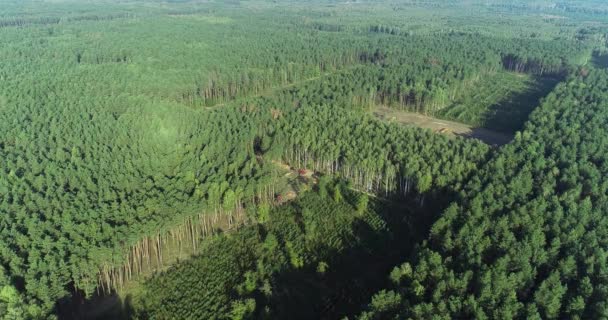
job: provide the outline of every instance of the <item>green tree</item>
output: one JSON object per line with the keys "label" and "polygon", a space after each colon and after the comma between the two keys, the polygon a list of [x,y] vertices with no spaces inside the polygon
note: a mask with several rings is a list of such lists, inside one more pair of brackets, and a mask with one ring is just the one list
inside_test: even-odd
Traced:
{"label": "green tree", "polygon": [[357,196],[357,198],[356,209],[357,213],[362,214],[366,211],[368,207],[369,199],[368,195],[363,193],[359,193]]}

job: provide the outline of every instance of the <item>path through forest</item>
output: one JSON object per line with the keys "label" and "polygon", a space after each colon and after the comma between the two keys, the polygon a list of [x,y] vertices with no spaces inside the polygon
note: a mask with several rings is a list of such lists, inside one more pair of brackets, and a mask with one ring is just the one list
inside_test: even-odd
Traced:
{"label": "path through forest", "polygon": [[483,128],[475,128],[469,125],[461,123],[439,119],[412,112],[391,109],[387,107],[379,107],[373,111],[374,116],[386,121],[393,122],[430,129],[436,132],[452,136],[459,136],[478,139],[489,145],[503,145],[508,143],[512,140],[513,136],[503,133]]}
{"label": "path through forest", "polygon": [[338,70],[328,71],[324,72],[316,76],[303,79],[285,84],[270,87],[257,93],[235,98],[227,101],[208,106],[202,107],[206,110],[213,110],[217,108],[225,106],[227,104],[240,100],[244,100],[272,95],[278,91],[283,90],[307,83],[313,81],[320,79],[327,76],[362,66],[359,64],[355,64],[347,67],[336,69]]}

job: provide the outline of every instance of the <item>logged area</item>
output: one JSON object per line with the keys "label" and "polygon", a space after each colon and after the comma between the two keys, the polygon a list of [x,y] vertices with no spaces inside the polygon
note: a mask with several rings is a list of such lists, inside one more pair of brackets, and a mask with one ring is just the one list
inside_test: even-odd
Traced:
{"label": "logged area", "polygon": [[514,72],[498,72],[493,74],[482,75],[476,82],[473,87],[466,91],[456,98],[453,104],[437,112],[436,116],[443,118],[461,122],[477,127],[481,127],[506,133],[513,133],[517,130],[521,130],[529,115],[545,96],[552,91],[556,84],[560,81],[559,77],[546,77]]}
{"label": "logged area", "polygon": [[508,143],[512,140],[512,135],[483,128],[476,128],[466,124],[432,117],[417,113],[386,108],[377,108],[373,113],[377,118],[390,122],[394,122],[417,127],[429,129],[434,132],[443,134],[454,137],[455,136],[474,138],[490,145],[503,145]]}
{"label": "logged area", "polygon": [[133,319],[600,319],[608,315],[608,217],[608,5],[599,0],[530,1],[256,0],[227,1],[213,0],[4,0],[0,6],[0,269],[0,319]]}

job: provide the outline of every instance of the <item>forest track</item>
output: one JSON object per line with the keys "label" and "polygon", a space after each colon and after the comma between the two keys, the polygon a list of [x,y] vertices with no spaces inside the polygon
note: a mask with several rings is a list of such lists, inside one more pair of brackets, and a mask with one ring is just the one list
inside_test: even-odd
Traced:
{"label": "forest track", "polygon": [[487,144],[492,145],[500,146],[508,143],[512,140],[513,136],[508,134],[483,128],[478,128],[465,124],[457,122],[440,119],[412,112],[391,109],[387,107],[379,107],[372,111],[373,115],[381,120],[419,127],[433,130],[435,132],[441,133],[450,136],[458,136],[477,139]]}
{"label": "forest track", "polygon": [[208,106],[203,107],[204,110],[214,110],[216,109],[237,101],[242,101],[255,98],[271,96],[272,95],[279,91],[291,88],[329,76],[342,72],[356,68],[361,66],[361,64],[354,64],[349,66],[348,66],[331,71],[324,72],[319,75],[292,82],[285,84],[274,86],[266,89],[260,92],[239,97],[223,102]]}

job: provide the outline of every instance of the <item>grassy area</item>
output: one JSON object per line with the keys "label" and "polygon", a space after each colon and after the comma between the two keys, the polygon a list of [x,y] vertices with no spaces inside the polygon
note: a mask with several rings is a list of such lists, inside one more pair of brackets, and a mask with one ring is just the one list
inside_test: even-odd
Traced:
{"label": "grassy area", "polygon": [[559,80],[554,78],[545,78],[510,72],[498,72],[485,75],[473,86],[459,97],[457,97],[452,105],[440,111],[435,116],[468,124],[474,126],[483,127],[494,130],[511,133],[521,129],[531,111],[539,104],[540,100],[552,90]]}
{"label": "grassy area", "polygon": [[512,141],[512,135],[481,128],[475,128],[469,125],[457,122],[443,120],[416,113],[383,107],[373,110],[373,115],[382,120],[392,122],[429,129],[435,132],[445,134],[451,137],[459,136],[478,139],[489,145],[503,145]]}

